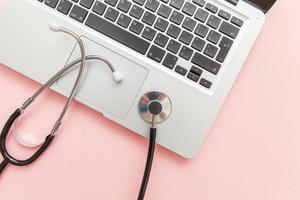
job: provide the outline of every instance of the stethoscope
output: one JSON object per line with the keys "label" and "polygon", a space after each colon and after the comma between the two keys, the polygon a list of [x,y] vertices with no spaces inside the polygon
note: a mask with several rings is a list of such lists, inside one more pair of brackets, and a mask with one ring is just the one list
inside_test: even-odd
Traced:
{"label": "stethoscope", "polygon": [[[62,123],[63,119],[79,89],[81,80],[85,69],[86,61],[96,61],[96,60],[104,62],[108,67],[112,73],[112,77],[116,83],[121,83],[123,78],[121,73],[107,60],[97,55],[86,55],[83,42],[77,34],[55,23],[51,23],[49,27],[51,31],[65,33],[73,37],[77,42],[80,48],[81,57],[71,62],[64,67],[53,76],[43,85],[14,112],[9,118],[2,129],[0,137],[0,151],[3,157],[3,160],[0,165],[0,175],[8,164],[19,166],[25,166],[30,164],[37,160],[42,155],[52,142]],[[79,71],[71,91],[61,113],[58,118],[52,129],[43,141],[30,141],[22,136],[23,135],[17,132],[16,123],[25,111],[46,88],[48,88],[63,77],[69,70],[79,64],[80,63]],[[145,194],[150,175],[155,150],[156,138],[156,134],[157,130],[156,125],[166,120],[170,114],[172,109],[172,104],[170,98],[162,92],[149,92],[143,95],[140,100],[138,106],[138,110],[141,117],[147,122],[151,124],[150,131],[149,144],[146,164],[143,178],[139,193],[138,200],[144,199]],[[27,159],[21,160],[14,158],[8,151],[6,145],[6,138],[11,130],[17,142],[26,147],[39,147],[37,151],[32,156]]]}

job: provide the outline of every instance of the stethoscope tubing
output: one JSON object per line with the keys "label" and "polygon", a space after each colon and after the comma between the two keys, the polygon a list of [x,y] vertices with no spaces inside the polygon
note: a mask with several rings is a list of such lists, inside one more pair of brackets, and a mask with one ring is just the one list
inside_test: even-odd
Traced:
{"label": "stethoscope tubing", "polygon": [[4,167],[9,163],[14,165],[17,166],[23,166],[28,165],[35,161],[47,148],[51,143],[53,140],[55,136],[50,134],[46,137],[45,141],[39,149],[30,157],[28,159],[22,160],[17,159],[10,155],[7,150],[6,145],[6,140],[11,127],[16,119],[20,116],[21,112],[20,108],[19,110],[18,108],[10,117],[6,123],[1,133],[0,140],[0,151],[4,159],[5,162],[6,160],[6,165]]}
{"label": "stethoscope tubing", "polygon": [[137,200],[143,200],[146,192],[151,172],[153,160],[154,158],[156,142],[156,136],[157,130],[155,127],[151,127],[153,128],[150,128],[150,135],[148,149],[147,158],[142,181],[139,191],[138,198]]}
{"label": "stethoscope tubing", "polygon": [[[36,152],[37,153],[33,154],[30,158],[24,160],[20,160],[15,158],[8,153],[6,146],[6,140],[9,132],[13,124],[18,117],[22,114],[23,110],[19,107],[9,118],[6,123],[3,129],[2,130],[0,137],[0,152],[2,155],[4,159],[0,165],[0,175],[2,171],[7,165],[7,164],[11,164],[17,166],[23,166],[28,165],[35,161],[48,147],[52,142],[55,136],[55,135],[50,133],[46,138],[44,142]],[[69,70],[81,62],[80,58],[73,61],[67,65],[57,73],[47,82],[48,87],[49,87],[54,83],[64,76]],[[93,55],[88,55],[90,56],[85,56],[85,61],[96,60],[103,61],[109,67],[112,72],[115,72],[116,70],[107,60],[99,56]],[[44,84],[41,88],[46,88]],[[38,90],[39,93],[40,94],[40,90]],[[37,94],[36,97],[38,96]]]}
{"label": "stethoscope tubing", "polygon": [[15,121],[35,99],[37,97],[47,88],[51,86],[55,81],[59,79],[64,72],[64,68],[57,73],[48,80],[35,94],[25,101],[21,108],[19,108],[10,116],[1,132],[0,141],[0,151],[2,155],[4,160],[1,164],[1,173],[8,163],[17,166],[21,166],[28,165],[35,161],[47,148],[50,145],[54,138],[55,134],[58,130],[61,124],[63,118],[71,103],[75,96],[80,84],[83,74],[85,67],[86,61],[85,48],[83,42],[79,36],[75,33],[65,28],[61,27],[57,27],[56,31],[65,33],[73,37],[77,42],[79,44],[81,56],[80,61],[81,63],[80,68],[72,89],[63,109],[53,127],[50,133],[46,138],[44,142],[36,152],[29,158],[24,160],[20,160],[15,158],[8,153],[6,146],[6,140],[12,126]]}
{"label": "stethoscope tubing", "polygon": [[[46,138],[44,142],[36,152],[35,154],[34,154],[29,158],[25,160],[20,160],[15,158],[8,153],[6,146],[6,140],[9,132],[12,126],[15,121],[23,112],[22,108],[18,108],[9,118],[3,128],[0,137],[0,152],[2,155],[4,159],[0,165],[0,174],[2,173],[1,172],[6,166],[9,163],[16,166],[23,166],[28,165],[35,161],[48,147],[54,139],[55,135],[50,133]],[[47,82],[47,86],[49,87],[54,83],[64,76],[69,70],[81,62],[81,58],[78,58],[67,65],[57,73]],[[105,59],[99,56],[93,55],[88,55],[90,56],[85,56],[85,60],[88,61],[93,60],[97,60],[102,61],[107,64],[107,65],[112,72],[115,72],[116,70],[113,65]],[[35,95],[38,93],[40,94],[41,89],[39,89],[34,96],[36,97],[39,95]],[[44,84],[41,88],[46,89],[45,85]]]}
{"label": "stethoscope tubing", "polygon": [[[79,36],[75,33],[70,30],[69,30],[65,28],[61,27],[57,30],[60,32],[66,33],[74,38],[78,44],[80,48],[81,57],[80,62],[81,62],[78,74],[68,98],[64,106],[62,111],[59,116],[51,131],[52,136],[56,133],[60,126],[62,122],[62,120],[64,116],[75,96],[79,87],[83,74],[85,67],[86,61],[86,57],[85,48],[83,42]],[[22,110],[22,111],[21,115],[25,109],[42,93],[45,89],[51,86],[55,82],[59,79],[60,79],[62,74],[65,72],[63,67],[63,69],[58,72],[43,85],[34,95],[27,99],[20,109]]]}

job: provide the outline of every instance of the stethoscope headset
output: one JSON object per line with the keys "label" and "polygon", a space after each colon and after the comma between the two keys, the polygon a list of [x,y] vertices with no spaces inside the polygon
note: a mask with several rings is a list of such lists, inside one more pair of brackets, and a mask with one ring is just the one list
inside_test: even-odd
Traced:
{"label": "stethoscope headset", "polygon": [[[0,175],[9,163],[10,164],[16,166],[25,166],[30,164],[37,160],[42,155],[52,142],[62,123],[64,117],[76,95],[80,86],[81,81],[86,65],[86,61],[100,61],[104,62],[111,72],[113,78],[116,83],[121,83],[123,78],[121,73],[106,59],[96,55],[86,55],[84,44],[80,37],[75,33],[67,29],[62,27],[55,23],[51,23],[49,29],[55,32],[62,32],[71,36],[76,40],[80,48],[81,56],[77,59],[64,66],[64,67],[53,76],[43,85],[14,112],[9,118],[2,129],[0,137],[0,151],[3,157],[3,160],[0,165]],[[80,67],[76,79],[65,104],[56,122],[49,133],[43,141],[30,141],[19,134],[15,125],[18,120],[29,106],[35,101],[38,96],[69,72],[69,71],[80,63]],[[156,134],[157,130],[156,125],[166,120],[170,114],[172,109],[172,104],[169,97],[163,93],[154,91],[143,94],[139,102],[138,107],[140,116],[147,122],[151,124],[150,129],[149,141],[147,159],[143,177],[138,196],[138,200],[143,200],[145,195],[149,179],[154,156],[156,141]],[[6,145],[6,141],[10,131],[12,131],[15,138],[20,144],[26,147],[39,147],[37,151],[29,158],[22,160],[13,157],[8,151]]]}

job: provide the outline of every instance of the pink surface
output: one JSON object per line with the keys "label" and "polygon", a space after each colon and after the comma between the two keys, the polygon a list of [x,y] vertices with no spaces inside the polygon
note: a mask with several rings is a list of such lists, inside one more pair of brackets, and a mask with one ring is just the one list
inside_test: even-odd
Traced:
{"label": "pink surface", "polygon": [[[299,10],[300,2],[296,0],[279,0],[268,16],[263,30],[240,75],[211,130],[208,138],[199,155],[191,160],[185,160],[162,148],[158,147],[146,199],[157,200],[165,199],[180,200],[184,199],[199,200],[300,200],[300,130],[299,126],[300,98],[299,90],[300,80],[300,59],[299,55],[300,39]],[[55,142],[42,158],[32,165],[24,168],[9,166],[0,178],[0,200],[39,200],[68,199],[77,200],[88,199],[131,200],[136,198],[143,171],[147,144],[146,140],[110,121],[82,105],[74,103],[71,108],[72,115],[68,114],[60,134]],[[0,112],[0,123],[2,127],[9,115],[30,95],[38,88],[38,84],[3,66],[0,66],[0,91],[1,95]],[[32,130],[49,130],[49,121],[55,119],[65,98],[49,91],[42,99],[44,103],[37,103],[27,115],[29,124],[23,127]],[[24,150],[12,143],[12,150]],[[24,156],[23,153],[15,153],[19,156]],[[39,114],[34,112],[40,110]]]}

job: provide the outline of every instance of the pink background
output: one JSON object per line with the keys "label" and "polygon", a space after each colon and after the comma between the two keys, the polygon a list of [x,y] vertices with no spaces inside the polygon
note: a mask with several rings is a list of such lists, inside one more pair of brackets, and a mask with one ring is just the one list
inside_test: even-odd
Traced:
{"label": "pink background", "polygon": [[[299,88],[300,82],[300,58],[299,53],[300,37],[300,2],[296,0],[279,0],[273,9],[268,13],[266,23],[248,59],[209,134],[208,138],[199,155],[194,159],[186,160],[162,148],[158,147],[146,199],[156,200],[166,199],[179,200],[183,199],[200,200],[300,200],[300,130],[299,126],[300,100]],[[0,178],[0,200],[39,200],[68,199],[77,200],[88,199],[131,200],[136,198],[144,166],[147,141],[128,130],[104,118],[97,113],[75,102],[71,108],[72,115],[68,114],[63,127],[57,139],[43,157],[31,166],[21,168],[9,166]],[[9,115],[30,95],[38,88],[38,84],[3,66],[0,66],[0,91],[1,95],[0,112],[0,123],[2,127]],[[65,99],[51,91],[41,98],[44,103],[36,103],[26,115],[27,121],[23,128],[43,132],[50,130],[49,121],[55,119]],[[11,141],[11,151],[23,150]],[[16,153],[19,157],[23,157],[25,153]]]}

